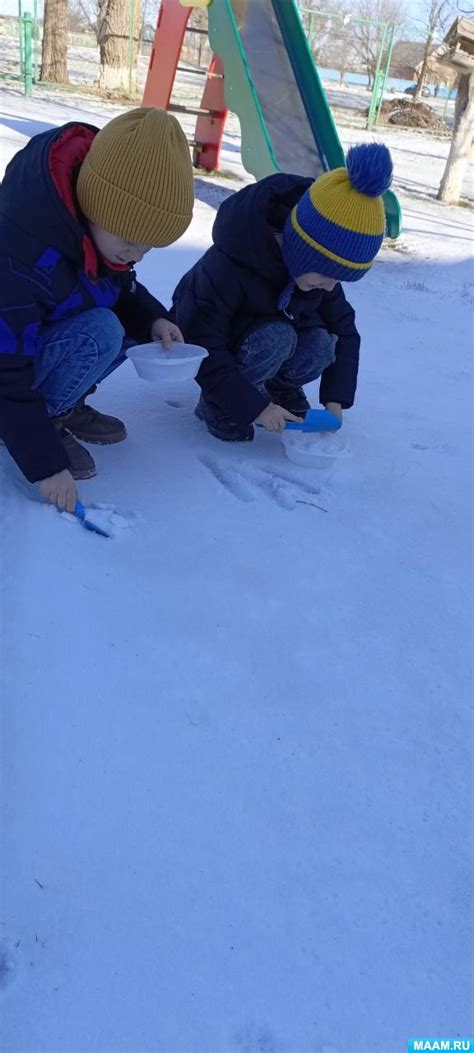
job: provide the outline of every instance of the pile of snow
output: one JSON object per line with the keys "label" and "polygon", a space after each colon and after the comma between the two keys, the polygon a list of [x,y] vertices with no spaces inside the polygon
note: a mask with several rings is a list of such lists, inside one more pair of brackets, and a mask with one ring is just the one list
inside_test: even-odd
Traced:
{"label": "pile of snow", "polygon": [[[111,538],[123,537],[124,534],[129,531],[131,524],[131,518],[118,513],[116,509],[107,505],[92,505],[85,508],[85,519],[90,523],[106,533]],[[68,521],[76,525],[81,525],[80,520],[75,516],[67,513],[63,513],[63,517]]]}

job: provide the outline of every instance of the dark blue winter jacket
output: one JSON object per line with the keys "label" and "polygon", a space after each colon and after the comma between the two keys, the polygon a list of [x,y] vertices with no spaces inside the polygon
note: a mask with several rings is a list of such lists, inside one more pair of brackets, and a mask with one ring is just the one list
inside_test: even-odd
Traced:
{"label": "dark blue winter jacket", "polygon": [[[281,231],[290,211],[311,183],[308,178],[278,173],[234,193],[220,206],[213,229],[214,244],[180,282],[173,297],[177,322],[188,341],[204,346],[210,354],[202,365],[197,379],[206,397],[241,426],[248,426],[270,402],[239,371],[235,357],[246,335],[257,326],[283,315],[278,308],[278,301],[289,279],[275,234]],[[295,291],[287,310],[292,316],[296,331],[311,327],[322,327],[338,337],[335,363],[326,369],[321,378],[320,399],[323,404],[333,400],[346,408],[352,406],[356,388],[360,340],[355,324],[354,313],[339,283],[331,294],[317,289],[309,292]]]}
{"label": "dark blue winter jacket", "polygon": [[41,392],[32,390],[39,332],[48,323],[60,321],[98,306],[112,309],[120,319],[128,335],[139,341],[148,339],[151,324],[157,317],[169,317],[164,307],[136,281],[133,268],[112,268],[99,261],[84,218],[79,215],[75,192],[78,171],[97,132],[93,126],[71,124],[36,136],[13,159],[7,168],[0,189],[0,435],[19,466],[31,482],[46,478],[68,466],[68,459],[49,418]]}

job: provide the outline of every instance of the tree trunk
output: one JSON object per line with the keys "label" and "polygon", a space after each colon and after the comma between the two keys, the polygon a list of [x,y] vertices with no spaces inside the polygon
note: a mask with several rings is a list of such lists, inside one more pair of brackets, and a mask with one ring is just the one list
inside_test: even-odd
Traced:
{"label": "tree trunk", "polygon": [[41,80],[61,84],[68,84],[67,55],[68,38],[67,34],[68,24],[68,0],[45,0],[42,57]]}
{"label": "tree trunk", "polygon": [[432,48],[434,34],[431,30],[426,40],[422,65],[413,98],[413,102],[418,102],[422,96],[422,92],[428,67],[428,63]]}
{"label": "tree trunk", "polygon": [[[100,65],[99,86],[102,90],[132,95],[136,90],[136,79],[140,22],[140,0],[102,0],[99,13],[99,26],[98,41],[100,48]],[[133,17],[132,38],[132,46],[130,52],[130,24]]]}
{"label": "tree trunk", "polygon": [[460,200],[464,178],[470,158],[474,129],[474,73],[462,75],[459,80],[455,108],[455,120],[451,145],[445,170],[438,194],[438,199],[446,203],[455,204]]}

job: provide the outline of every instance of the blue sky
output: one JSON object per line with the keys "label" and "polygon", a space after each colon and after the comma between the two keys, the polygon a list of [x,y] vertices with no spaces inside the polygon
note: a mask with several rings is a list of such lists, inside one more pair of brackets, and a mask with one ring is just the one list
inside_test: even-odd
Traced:
{"label": "blue sky", "polygon": [[[18,0],[1,0],[0,7],[0,13],[3,15],[16,15],[18,12]],[[22,0],[22,7],[23,11],[33,11],[33,4],[32,0]],[[38,0],[38,10],[42,13],[43,4],[43,0]]]}

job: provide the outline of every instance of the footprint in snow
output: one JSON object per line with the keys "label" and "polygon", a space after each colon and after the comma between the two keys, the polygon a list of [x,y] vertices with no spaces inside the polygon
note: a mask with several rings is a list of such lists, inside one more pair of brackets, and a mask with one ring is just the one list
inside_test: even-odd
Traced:
{"label": "footprint in snow", "polygon": [[3,937],[0,941],[0,991],[4,990],[12,983],[15,978],[17,969],[17,955],[15,946],[12,942]]}
{"label": "footprint in snow", "polygon": [[203,456],[198,459],[202,464],[225,489],[243,503],[251,503],[262,493],[278,506],[286,510],[294,510],[298,504],[311,505],[327,512],[317,500],[321,490],[315,485],[287,470],[252,466],[242,460],[231,466],[209,456]]}
{"label": "footprint in snow", "polygon": [[277,1053],[278,1045],[276,1040],[269,1028],[264,1025],[257,1025],[252,1021],[248,1021],[243,1026],[234,1036],[234,1044],[233,1048],[241,1053]]}

